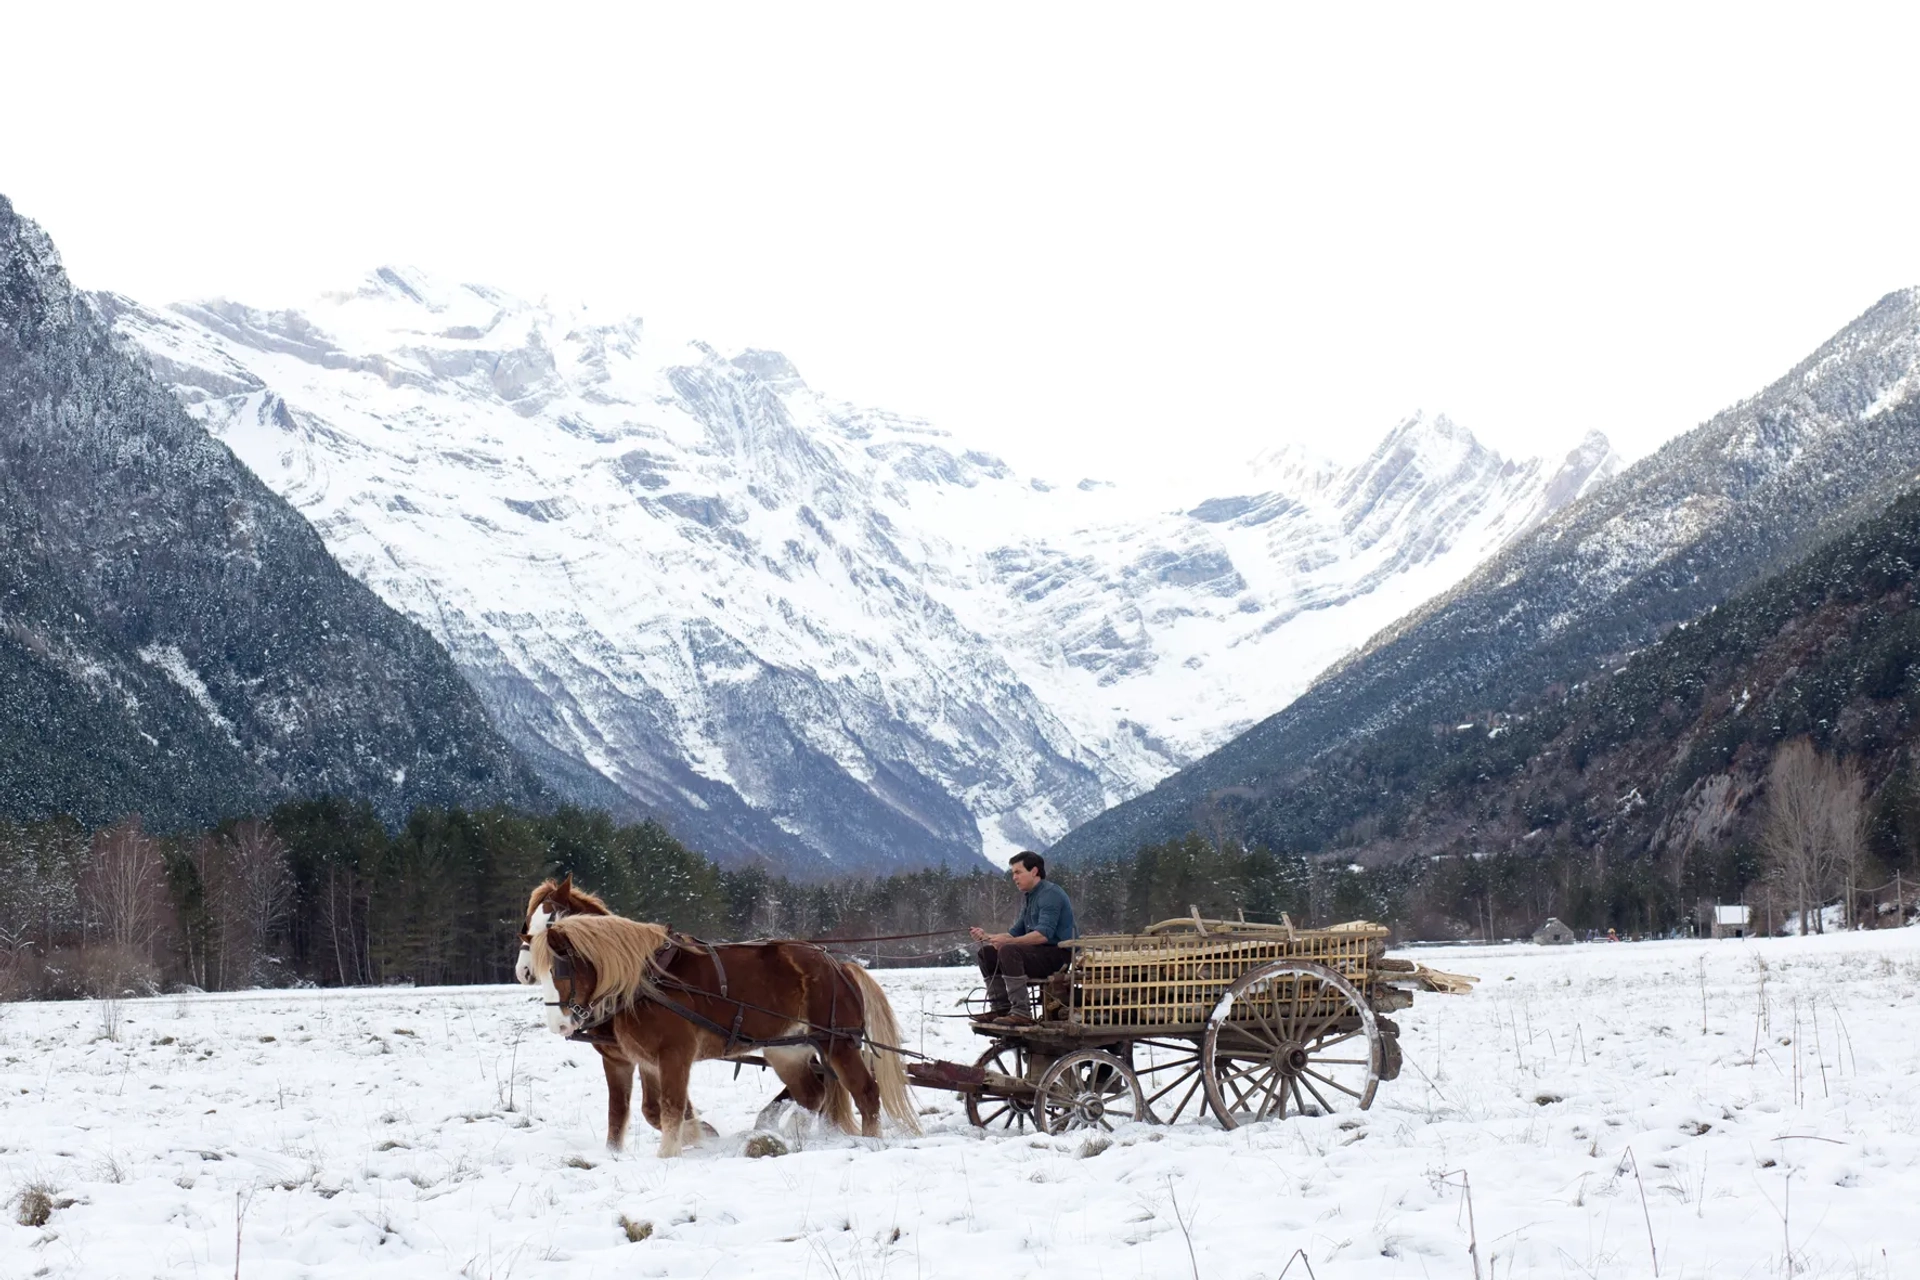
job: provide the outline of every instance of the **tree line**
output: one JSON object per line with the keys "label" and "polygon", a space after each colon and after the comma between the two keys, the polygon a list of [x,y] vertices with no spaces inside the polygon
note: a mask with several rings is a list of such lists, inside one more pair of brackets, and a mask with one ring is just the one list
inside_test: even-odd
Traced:
{"label": "tree line", "polygon": [[[68,818],[23,823],[0,820],[0,998],[54,998],[269,986],[490,983],[510,980],[527,893],[541,878],[569,874],[620,912],[714,939],[927,933],[973,922],[1009,922],[1016,912],[1011,884],[988,869],[919,871],[877,880],[801,883],[759,868],[722,869],[651,822],[620,824],[602,812],[570,808],[536,814],[512,808],[416,810],[394,831],[367,805],[324,798],[283,804],[266,815],[229,820],[205,831],[151,833],[136,815],[93,831]],[[860,949],[883,962],[953,960],[960,936],[949,934]]]}
{"label": "tree line", "polygon": [[[494,983],[509,980],[527,891],[543,877],[569,874],[621,912],[715,940],[772,937],[863,939],[843,948],[879,964],[964,962],[966,924],[1005,928],[1017,913],[1017,896],[1004,873],[982,866],[820,882],[795,881],[760,868],[723,869],[652,823],[618,824],[602,811],[420,808],[393,831],[366,805],[323,797],[197,831],[151,834],[136,816],[91,832],[69,819],[0,824],[0,998],[57,997],[264,986]],[[1552,915],[1579,931],[1666,934],[1691,929],[1701,902],[1767,902],[1819,929],[1821,905],[1841,901],[1851,921],[1872,908],[1859,892],[1879,878],[1911,873],[1920,850],[1920,777],[1908,762],[1869,800],[1856,767],[1799,739],[1782,746],[1772,764],[1760,837],[1667,859],[1568,846],[1437,855],[1375,866],[1188,835],[1111,861],[1049,868],[1074,900],[1082,932],[1123,932],[1187,913],[1317,925],[1362,918],[1388,923],[1402,940],[1525,937]]]}
{"label": "tree line", "polygon": [[[152,834],[136,816],[91,832],[69,819],[0,824],[0,997],[63,997],[263,986],[492,983],[510,980],[527,892],[541,878],[566,874],[606,898],[616,911],[716,940],[773,937],[863,939],[842,949],[879,964],[964,962],[965,925],[1005,929],[1018,913],[1018,897],[1003,869],[940,867],[875,878],[799,882],[758,867],[724,870],[650,822],[621,825],[602,812],[565,808],[544,815],[512,809],[420,809],[393,831],[367,806],[329,798],[284,804],[265,816],[232,820],[205,831]],[[1113,862],[1050,870],[1074,898],[1082,932],[1125,931],[1197,909],[1210,915],[1314,921],[1387,916],[1402,901],[1387,872],[1357,876],[1293,855],[1218,846],[1192,835]]]}

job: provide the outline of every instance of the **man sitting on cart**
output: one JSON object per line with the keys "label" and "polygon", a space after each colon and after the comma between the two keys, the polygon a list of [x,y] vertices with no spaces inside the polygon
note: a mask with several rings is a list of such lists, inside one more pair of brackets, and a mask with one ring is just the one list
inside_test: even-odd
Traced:
{"label": "man sitting on cart", "polygon": [[1010,860],[1011,877],[1024,898],[1020,915],[1006,933],[990,934],[977,926],[969,929],[974,940],[981,944],[977,954],[991,1009],[981,1021],[1006,1026],[1032,1025],[1035,1021],[1029,997],[1029,981],[1043,979],[1068,965],[1072,952],[1063,944],[1077,937],[1073,907],[1066,892],[1045,878],[1045,860],[1037,853],[1023,850]]}

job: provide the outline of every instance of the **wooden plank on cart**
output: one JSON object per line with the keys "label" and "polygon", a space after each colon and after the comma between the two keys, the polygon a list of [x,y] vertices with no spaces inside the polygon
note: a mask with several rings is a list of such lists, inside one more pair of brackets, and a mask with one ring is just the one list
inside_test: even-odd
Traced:
{"label": "wooden plank on cart", "polygon": [[979,1067],[945,1061],[909,1062],[906,1069],[910,1080],[916,1086],[965,1093],[977,1090],[987,1082],[987,1072]]}

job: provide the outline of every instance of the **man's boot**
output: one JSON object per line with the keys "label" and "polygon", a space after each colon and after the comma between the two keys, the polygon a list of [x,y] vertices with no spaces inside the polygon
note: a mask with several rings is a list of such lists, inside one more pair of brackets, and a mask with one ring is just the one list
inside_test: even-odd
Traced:
{"label": "man's boot", "polygon": [[985,992],[989,1008],[976,1020],[985,1023],[996,1022],[1010,1014],[1011,1006],[1005,978],[997,973],[987,978],[985,984]]}
{"label": "man's boot", "polygon": [[1032,1013],[1029,984],[1026,977],[1009,975],[1004,981],[1009,1003],[1009,1010],[995,1020],[1002,1025],[1013,1026],[1026,1026],[1035,1025],[1036,1021]]}

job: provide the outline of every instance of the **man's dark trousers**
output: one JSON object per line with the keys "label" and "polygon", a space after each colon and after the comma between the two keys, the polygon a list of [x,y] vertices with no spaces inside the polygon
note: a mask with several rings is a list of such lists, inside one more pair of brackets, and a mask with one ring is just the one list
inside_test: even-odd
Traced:
{"label": "man's dark trousers", "polygon": [[1070,948],[1041,943],[986,945],[979,949],[978,958],[986,989],[991,1012],[997,1014],[1012,1012],[1033,1016],[1028,994],[1028,981],[1042,979],[1065,967],[1072,957]]}

